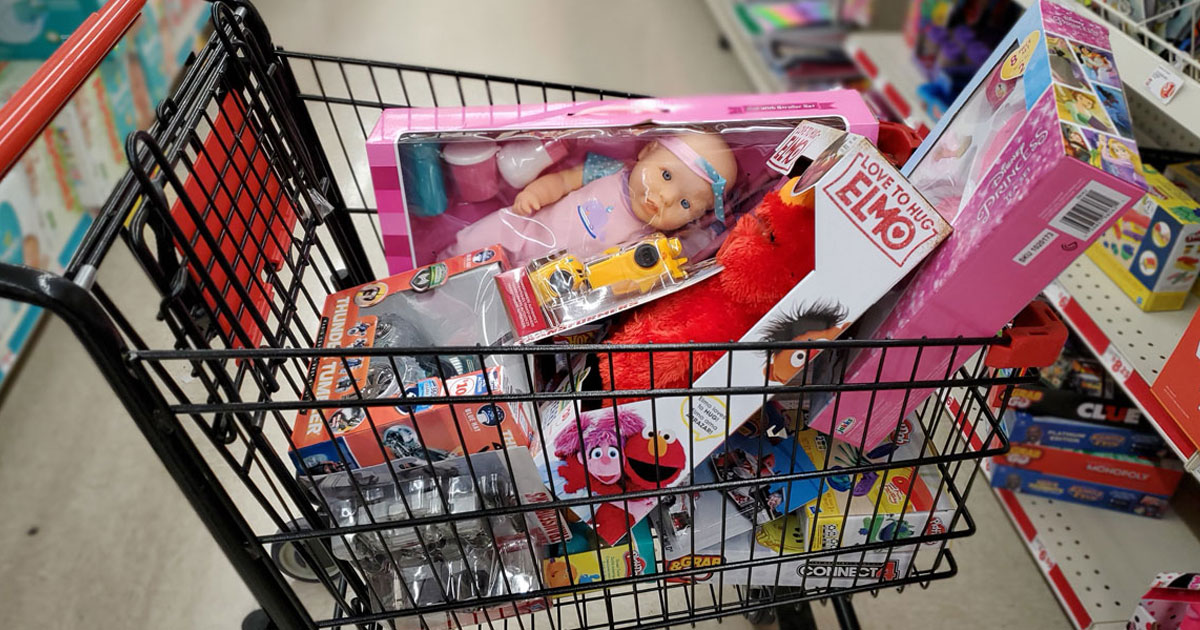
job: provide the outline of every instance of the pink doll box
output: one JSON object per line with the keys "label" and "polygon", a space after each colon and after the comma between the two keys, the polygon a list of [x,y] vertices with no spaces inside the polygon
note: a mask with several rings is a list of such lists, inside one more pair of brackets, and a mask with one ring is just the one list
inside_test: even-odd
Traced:
{"label": "pink doll box", "polygon": [[[533,176],[579,165],[591,154],[628,164],[648,141],[682,127],[718,132],[734,152],[740,171],[726,202],[732,215],[752,206],[776,180],[763,164],[779,142],[802,120],[816,120],[876,140],[878,123],[856,91],[836,91],[763,95],[736,95],[468,107],[386,109],[367,140],[367,151],[389,271],[394,274],[433,262],[455,247],[458,232],[509,205]],[[686,254],[696,262],[714,254],[725,224],[711,213],[672,234],[684,240]],[[535,233],[533,239],[553,244],[553,239]],[[528,262],[514,256],[514,267]],[[500,243],[498,238],[478,247]],[[496,193],[480,200],[491,189]]]}
{"label": "pink doll box", "polygon": [[[954,233],[917,273],[895,303],[875,309],[883,321],[872,334],[876,338],[966,337],[994,335],[1145,193],[1120,81],[1112,68],[1106,27],[1061,6],[1042,0],[1029,9],[902,170],[954,228]],[[930,390],[895,390],[845,393],[815,414],[812,426],[858,446],[872,447],[895,429],[896,423],[924,401]],[[853,361],[845,376],[848,383],[942,380],[973,356],[973,349],[946,347],[891,349],[880,372],[880,352],[867,350]]]}
{"label": "pink doll box", "polygon": [[[814,269],[740,339],[745,342],[768,341],[781,328],[807,336],[817,331],[820,338],[834,338],[922,261],[948,234],[949,226],[865,138],[810,122],[802,122],[770,159],[771,167],[787,174],[801,157],[810,161],[802,176],[789,179],[774,195],[814,207]],[[614,544],[655,507],[657,498],[626,499],[621,493],[677,486],[766,402],[762,393],[724,396],[663,397],[620,405],[615,417],[612,407],[542,420],[546,448],[545,478],[558,498],[593,497],[597,502],[572,508],[607,544]],[[777,360],[767,365],[761,350],[728,353],[694,381],[695,388],[742,386],[785,385],[803,374],[800,361],[811,360],[812,354],[789,353],[791,369],[785,372]],[[792,326],[816,311],[837,313],[827,330],[800,332]],[[601,463],[591,460],[593,450],[599,455],[614,453]],[[587,451],[590,463],[585,464],[581,454]]]}

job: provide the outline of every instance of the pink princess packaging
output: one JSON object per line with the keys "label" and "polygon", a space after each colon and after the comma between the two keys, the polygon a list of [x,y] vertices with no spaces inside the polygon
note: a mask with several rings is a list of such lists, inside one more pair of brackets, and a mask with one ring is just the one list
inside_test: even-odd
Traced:
{"label": "pink princess packaging", "polygon": [[776,180],[764,164],[779,142],[802,120],[813,120],[875,139],[879,124],[856,92],[846,91],[530,104],[481,107],[408,108],[385,110],[366,145],[389,271],[395,273],[496,244],[503,245],[514,267],[562,249],[581,259],[657,231],[681,238],[685,256],[696,262],[712,256],[735,215],[752,206]]}

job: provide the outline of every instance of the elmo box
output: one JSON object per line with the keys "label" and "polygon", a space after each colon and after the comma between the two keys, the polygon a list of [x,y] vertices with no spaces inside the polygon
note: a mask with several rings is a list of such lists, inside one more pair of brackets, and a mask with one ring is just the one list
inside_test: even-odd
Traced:
{"label": "elmo box", "polygon": [[[404,397],[473,396],[527,390],[519,357],[489,357],[485,367],[478,355],[404,355],[404,348],[443,345],[490,345],[511,338],[512,330],[496,292],[494,278],[503,268],[503,253],[497,250],[486,249],[330,295],[325,302],[317,347],[345,349],[347,355],[322,357],[310,364],[308,398],[346,402],[345,406],[307,409],[299,413],[292,432],[292,456],[299,470],[318,474],[375,465],[392,458],[413,458],[419,464],[515,445],[537,449],[526,403],[466,403],[450,405],[404,405]],[[388,348],[395,354],[354,357],[357,348]],[[360,401],[396,398],[395,405],[365,404]]]}
{"label": "elmo box", "polygon": [[[798,212],[812,212],[814,267],[740,340],[834,338],[915,267],[950,231],[946,223],[876,150],[866,138],[805,121],[776,150],[771,167],[788,174],[801,157],[808,168],[773,193]],[[551,453],[546,479],[559,497],[592,497],[599,503],[573,508],[609,544],[615,543],[656,506],[657,498],[603,500],[606,496],[677,485],[773,395],[754,394],[665,397],[619,405],[619,413],[610,408],[586,412],[559,422],[543,422],[547,451]],[[781,386],[800,376],[812,352],[786,352],[766,363],[762,350],[728,352],[693,382],[696,387]],[[814,313],[826,314],[829,318],[813,330]]]}
{"label": "elmo box", "polygon": [[[1108,28],[1063,6],[1044,0],[1037,0],[1013,28],[902,170],[912,183],[954,227],[954,233],[915,274],[899,298],[875,311],[887,317],[870,335],[877,339],[990,337],[1002,328],[1146,191],[1125,98],[1108,40]],[[844,392],[835,408],[831,403],[815,414],[812,426],[855,444],[876,445],[933,391],[900,388],[882,391]],[[885,361],[878,349],[865,350],[849,365],[844,382],[859,383],[943,380],[975,354],[969,347],[888,348]]]}
{"label": "elmo box", "polygon": [[992,486],[1147,516],[1160,517],[1165,511],[1169,500],[1183,475],[1181,467],[1172,459],[1154,460],[1140,457],[1107,455],[1025,444],[1013,444],[1010,453],[991,460]]}

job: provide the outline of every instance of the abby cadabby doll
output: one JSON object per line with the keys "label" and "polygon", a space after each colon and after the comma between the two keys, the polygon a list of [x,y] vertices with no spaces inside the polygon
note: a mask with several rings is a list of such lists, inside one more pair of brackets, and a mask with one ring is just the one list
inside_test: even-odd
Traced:
{"label": "abby cadabby doll", "polygon": [[592,153],[581,165],[540,176],[526,186],[516,197],[512,206],[500,209],[459,231],[455,243],[442,253],[442,258],[463,254],[495,244],[503,246],[514,267],[563,249],[583,260],[649,233],[675,231],[713,211],[720,222],[725,220],[725,197],[739,176],[734,154],[719,134],[696,132],[657,137],[640,150],[633,165]]}

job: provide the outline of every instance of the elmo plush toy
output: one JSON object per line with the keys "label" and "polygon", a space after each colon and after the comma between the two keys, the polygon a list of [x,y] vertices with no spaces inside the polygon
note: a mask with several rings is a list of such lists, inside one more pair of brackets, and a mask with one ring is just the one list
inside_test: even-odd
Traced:
{"label": "elmo plush toy", "polygon": [[[617,322],[606,342],[614,344],[706,342],[725,342],[739,339],[814,268],[814,197],[812,189],[796,194],[794,190],[799,179],[793,179],[779,191],[768,193],[756,208],[739,219],[716,255],[724,269],[714,277],[636,309]],[[696,352],[691,367],[686,352],[660,352],[654,354],[654,388],[684,387],[718,360],[724,352]],[[601,358],[600,372],[606,387],[617,389],[650,389],[650,361],[645,353],[612,353]],[[612,372],[604,363],[612,359]]]}

